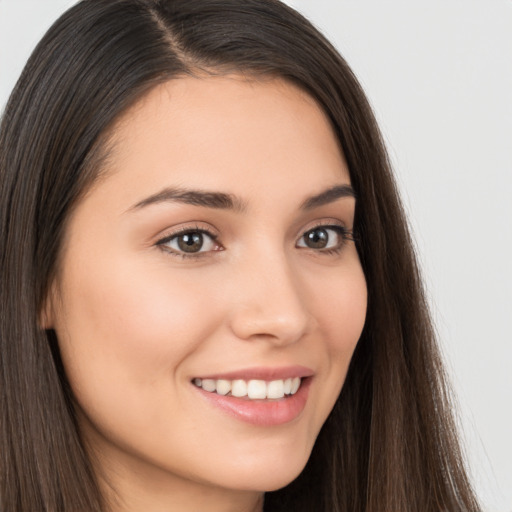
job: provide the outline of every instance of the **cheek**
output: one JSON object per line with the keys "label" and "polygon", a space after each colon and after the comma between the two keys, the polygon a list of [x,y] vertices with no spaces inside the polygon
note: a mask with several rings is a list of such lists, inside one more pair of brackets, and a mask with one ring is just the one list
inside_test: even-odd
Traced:
{"label": "cheek", "polygon": [[[62,307],[56,327],[64,367],[75,398],[84,435],[96,440],[97,433],[129,452],[140,450],[141,454],[157,454],[164,451],[161,444],[175,418],[186,410],[187,404],[181,393],[188,361],[192,360],[199,347],[217,328],[221,317],[220,306],[213,310],[212,304],[216,304],[212,289],[201,289],[199,280],[191,282],[186,273],[178,275],[159,263],[141,265],[119,259],[102,258],[94,263],[92,259],[75,272],[71,269],[63,278],[61,303]],[[183,431],[190,432],[195,426],[186,419]],[[140,436],[149,429],[156,434],[148,439]],[[102,264],[105,260],[116,261],[116,267]],[[187,409],[187,417],[193,417]]]}
{"label": "cheek", "polygon": [[[160,377],[168,380],[182,360],[186,358],[217,325],[217,314],[211,309],[212,297],[202,292],[197,282],[190,282],[186,276],[173,276],[167,280],[165,272],[158,266],[141,268],[129,263],[124,266],[119,258],[115,267],[92,262],[75,272],[71,271],[63,280],[62,310],[57,331],[63,360],[70,380],[84,381],[91,375],[96,375],[104,390],[113,382],[122,382],[126,386],[134,386],[146,382],[154,382]],[[103,257],[102,261],[117,260]]]}
{"label": "cheek", "polygon": [[348,272],[343,272],[338,279],[332,279],[326,283],[322,293],[316,295],[315,308],[319,322],[319,330],[325,353],[323,360],[324,365],[321,372],[324,391],[318,402],[320,423],[324,422],[335,403],[343,386],[351,359],[360,337],[365,323],[367,306],[367,290],[365,278],[358,261]]}
{"label": "cheek", "polygon": [[316,294],[315,306],[317,317],[321,319],[320,328],[323,332],[323,337],[326,341],[327,348],[333,361],[337,361],[340,357],[345,362],[348,355],[353,352],[361,334],[366,319],[367,299],[367,290],[365,278],[358,260],[352,267],[341,273],[338,277],[327,282],[321,293]]}

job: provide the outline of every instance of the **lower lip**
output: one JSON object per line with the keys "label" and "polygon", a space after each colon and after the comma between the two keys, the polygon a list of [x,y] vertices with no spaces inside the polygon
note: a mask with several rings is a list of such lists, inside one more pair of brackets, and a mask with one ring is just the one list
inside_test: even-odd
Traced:
{"label": "lower lip", "polygon": [[197,391],[211,404],[219,408],[229,415],[239,420],[252,424],[262,426],[275,426],[284,424],[290,422],[299,417],[305,407],[309,393],[309,389],[311,382],[311,377],[307,377],[302,380],[301,385],[296,393],[285,398],[274,400],[254,400],[228,396],[219,395],[214,392],[208,392],[192,384]]}

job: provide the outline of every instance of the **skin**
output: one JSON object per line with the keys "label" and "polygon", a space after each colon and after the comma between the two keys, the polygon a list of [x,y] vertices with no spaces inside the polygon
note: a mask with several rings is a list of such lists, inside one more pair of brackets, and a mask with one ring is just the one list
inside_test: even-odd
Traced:
{"label": "skin", "polygon": [[[76,402],[79,425],[112,511],[184,511],[237,512],[262,510],[263,493],[286,485],[302,471],[321,427],[337,399],[366,317],[366,284],[354,243],[331,229],[326,232],[335,252],[306,246],[303,235],[320,224],[353,228],[355,198],[345,196],[308,210],[300,208],[306,199],[334,186],[351,184],[346,162],[326,116],[311,98],[294,86],[279,80],[249,80],[236,76],[177,79],[157,87],[121,118],[114,129],[114,145],[105,174],[84,197],[70,216],[58,274],[46,311],[46,326],[56,329],[63,361]],[[191,382],[193,378],[252,367],[277,367],[302,364],[314,372],[306,406],[295,420],[276,426],[253,425],[232,417],[202,398]],[[243,211],[164,201],[139,204],[169,186],[233,194],[244,206]],[[157,243],[182,228],[208,230],[217,236],[215,243],[205,236],[201,252],[186,259],[178,254],[177,238],[166,245]]]}

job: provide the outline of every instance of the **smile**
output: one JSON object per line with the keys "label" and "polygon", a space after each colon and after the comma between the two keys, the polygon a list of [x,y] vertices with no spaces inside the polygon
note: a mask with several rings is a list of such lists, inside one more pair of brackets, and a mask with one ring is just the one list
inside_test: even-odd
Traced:
{"label": "smile", "polygon": [[211,375],[200,378],[192,378],[191,383],[192,387],[207,404],[237,420],[261,427],[276,427],[299,419],[306,405],[314,374],[312,370],[299,366],[292,366],[283,368],[256,368],[236,371],[226,374]]}
{"label": "smile", "polygon": [[231,380],[221,379],[204,379],[196,378],[192,381],[194,385],[208,392],[224,396],[230,396],[240,398],[246,398],[250,400],[275,399],[281,399],[286,396],[295,395],[299,389],[301,384],[301,377],[293,377],[291,378],[268,381],[255,379],[248,380],[238,379]]}

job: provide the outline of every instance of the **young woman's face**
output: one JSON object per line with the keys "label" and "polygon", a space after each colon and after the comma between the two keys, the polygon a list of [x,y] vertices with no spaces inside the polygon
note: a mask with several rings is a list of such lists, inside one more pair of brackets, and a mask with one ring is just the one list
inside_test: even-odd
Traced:
{"label": "young woman's face", "polygon": [[114,130],[115,141],[105,174],[72,212],[63,246],[60,269],[47,313],[48,326],[56,329],[65,370],[75,398],[79,425],[88,446],[106,477],[126,494],[137,493],[137,487],[163,492],[198,488],[258,492],[286,486],[303,469],[321,427],[340,393],[352,355],[362,330],[366,311],[366,283],[351,235],[355,208],[347,166],[326,116],[309,96],[290,84],[275,80],[252,81],[231,77],[177,79],[155,89],[125,115]]}

